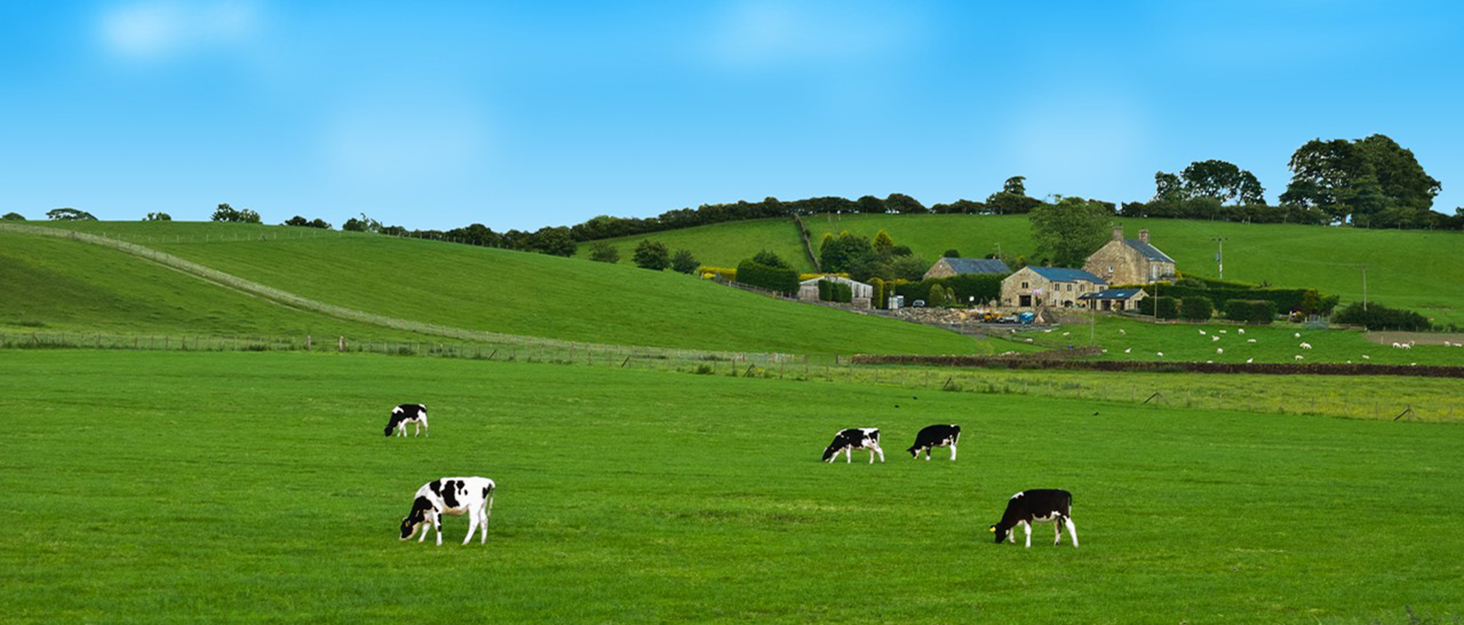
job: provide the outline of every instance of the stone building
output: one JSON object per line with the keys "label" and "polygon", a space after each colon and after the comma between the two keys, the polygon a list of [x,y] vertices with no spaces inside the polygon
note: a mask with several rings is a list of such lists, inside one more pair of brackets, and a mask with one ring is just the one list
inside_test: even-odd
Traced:
{"label": "stone building", "polygon": [[1121,285],[1128,284],[1148,284],[1161,281],[1172,281],[1175,276],[1175,261],[1150,243],[1148,229],[1139,230],[1139,239],[1125,239],[1122,226],[1115,226],[1112,239],[1087,259],[1083,267],[1086,272],[1102,278],[1109,284]]}
{"label": "stone building", "polygon": [[940,258],[924,275],[924,279],[942,278],[960,275],[982,274],[1003,275],[1011,274],[1011,271],[1003,261],[994,259]]}
{"label": "stone building", "polygon": [[1107,286],[1104,280],[1084,270],[1064,268],[1038,267],[1029,266],[1018,270],[1002,281],[1001,304],[1006,307],[1024,308],[1051,307],[1085,307],[1085,300],[1079,299],[1085,294],[1100,292]]}
{"label": "stone building", "polygon": [[1104,311],[1138,311],[1140,301],[1147,297],[1146,293],[1141,289],[1135,288],[1127,289],[1108,289],[1082,295],[1079,299],[1082,306],[1086,308]]}
{"label": "stone building", "polygon": [[797,294],[797,299],[806,302],[820,302],[818,283],[822,281],[826,281],[846,284],[851,288],[852,296],[851,306],[861,309],[868,309],[872,308],[873,289],[872,285],[860,282],[847,278],[836,276],[825,276],[802,281]]}

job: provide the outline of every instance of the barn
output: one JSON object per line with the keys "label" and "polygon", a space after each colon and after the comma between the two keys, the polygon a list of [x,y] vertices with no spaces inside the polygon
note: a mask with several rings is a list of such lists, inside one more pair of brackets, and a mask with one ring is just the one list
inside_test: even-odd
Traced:
{"label": "barn", "polygon": [[1006,275],[1012,272],[1002,260],[994,259],[941,258],[924,274],[923,279],[943,278],[961,275]]}
{"label": "barn", "polygon": [[1079,298],[1080,305],[1086,308],[1104,311],[1138,311],[1139,302],[1146,297],[1146,293],[1141,289],[1137,288],[1128,289],[1107,289],[1092,293],[1083,294]]}

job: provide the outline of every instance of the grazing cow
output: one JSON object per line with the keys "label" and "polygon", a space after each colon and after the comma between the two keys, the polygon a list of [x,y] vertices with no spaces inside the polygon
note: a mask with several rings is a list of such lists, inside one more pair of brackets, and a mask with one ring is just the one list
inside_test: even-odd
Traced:
{"label": "grazing cow", "polygon": [[417,490],[410,513],[401,521],[400,540],[408,540],[421,527],[420,543],[425,539],[430,528],[436,530],[436,545],[442,545],[441,516],[445,514],[456,516],[469,515],[470,521],[469,531],[462,544],[468,544],[476,531],[482,526],[480,544],[485,543],[496,483],[491,479],[482,477],[450,477],[431,481]]}
{"label": "grazing cow", "polygon": [[919,431],[914,445],[907,449],[913,458],[918,458],[921,451],[924,451],[926,461],[930,459],[931,448],[948,446],[952,449],[951,460],[955,462],[957,454],[957,445],[961,430],[960,426],[955,424],[946,425],[938,424],[925,427]]}
{"label": "grazing cow", "polygon": [[1066,526],[1074,547],[1079,547],[1074,524],[1071,518],[1072,495],[1069,491],[1058,489],[1029,489],[1012,495],[1000,522],[989,527],[995,538],[995,543],[999,544],[1008,539],[1015,543],[1014,529],[1018,525],[1023,525],[1026,533],[1026,547],[1031,548],[1031,523],[1036,522],[1053,522],[1056,534],[1055,545],[1060,544],[1062,526]]}
{"label": "grazing cow", "polygon": [[389,421],[385,429],[385,436],[390,437],[395,429],[398,436],[404,437],[407,424],[411,423],[416,425],[414,436],[421,435],[424,429],[428,430],[427,434],[430,438],[430,428],[428,428],[427,409],[425,405],[419,404],[402,404],[392,410]]}
{"label": "grazing cow", "polygon": [[870,464],[874,462],[875,455],[878,454],[880,462],[884,462],[884,455],[879,444],[879,428],[849,428],[838,432],[823,454],[823,461],[832,463],[839,453],[846,453],[846,462],[852,462],[852,451],[856,449],[870,449]]}

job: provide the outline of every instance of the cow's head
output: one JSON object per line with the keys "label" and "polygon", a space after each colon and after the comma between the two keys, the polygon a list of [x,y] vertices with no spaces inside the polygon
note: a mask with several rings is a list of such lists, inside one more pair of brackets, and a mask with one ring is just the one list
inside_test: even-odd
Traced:
{"label": "cow's head", "polygon": [[1004,528],[998,525],[992,525],[989,529],[994,535],[994,543],[999,544],[1006,540],[1006,539],[1011,528]]}
{"label": "cow's head", "polygon": [[393,435],[393,431],[401,420],[400,415],[394,412],[389,419],[388,423],[384,429],[384,433],[387,438]]}
{"label": "cow's head", "polygon": [[920,448],[916,446],[909,447],[907,450],[913,458],[919,458]]}
{"label": "cow's head", "polygon": [[432,509],[432,503],[424,497],[417,497],[410,512],[401,522],[400,535],[400,540],[406,540],[412,537],[416,532],[419,525],[426,521],[426,512]]}
{"label": "cow's head", "polygon": [[843,450],[843,446],[832,444],[822,453],[822,460],[825,462],[831,462],[834,457]]}

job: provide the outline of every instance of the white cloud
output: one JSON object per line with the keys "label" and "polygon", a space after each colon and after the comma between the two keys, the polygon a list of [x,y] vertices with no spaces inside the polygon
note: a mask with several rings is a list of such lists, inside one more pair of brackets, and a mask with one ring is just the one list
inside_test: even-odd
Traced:
{"label": "white cloud", "polygon": [[917,29],[915,16],[907,4],[879,4],[868,2],[781,2],[773,0],[737,0],[727,6],[719,16],[706,42],[710,56],[718,63],[734,67],[751,68],[790,64],[823,62],[863,58],[896,49],[909,41]]}
{"label": "white cloud", "polygon": [[137,60],[152,60],[203,49],[231,46],[248,40],[256,33],[260,20],[260,9],[257,3],[243,0],[186,1],[181,0],[156,0],[148,2],[135,2],[117,5],[103,12],[99,21],[99,35],[107,48],[122,57]]}

